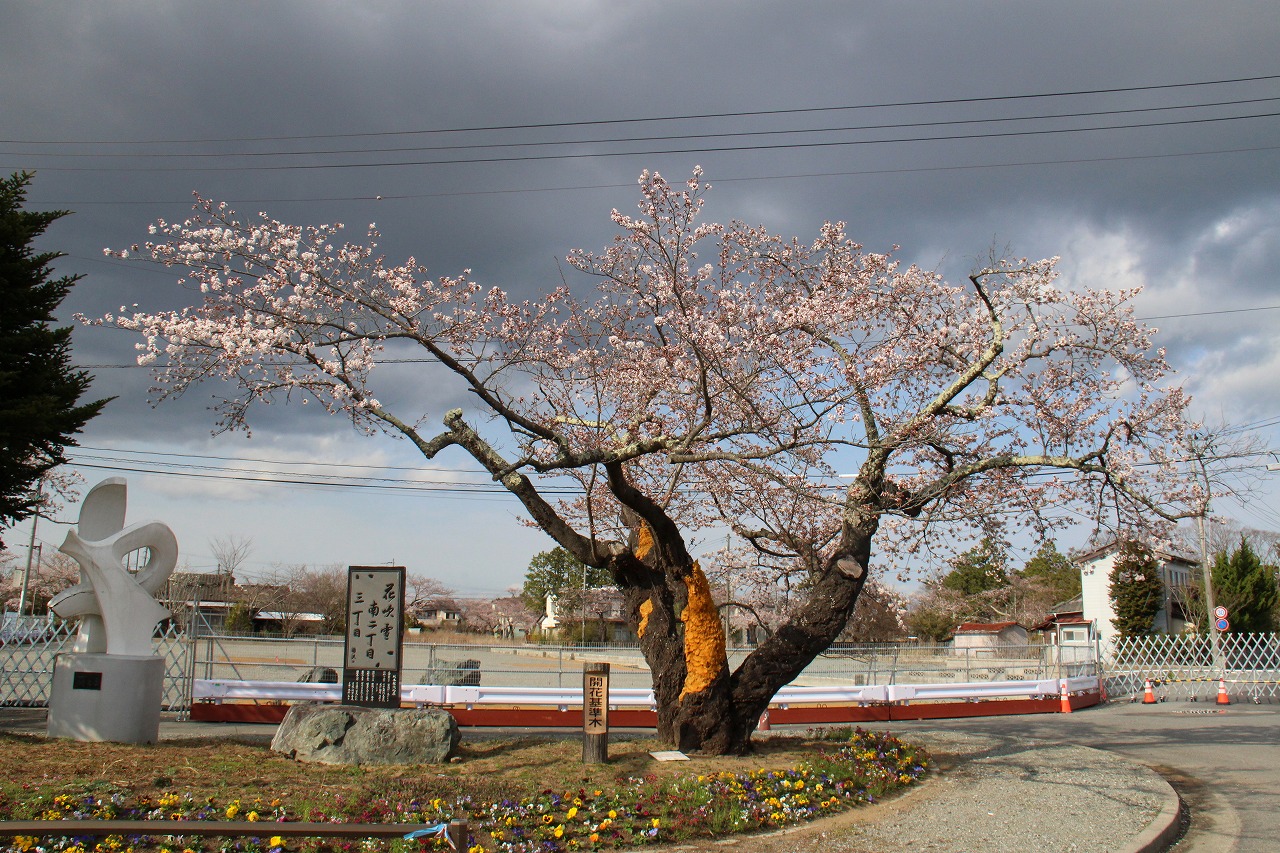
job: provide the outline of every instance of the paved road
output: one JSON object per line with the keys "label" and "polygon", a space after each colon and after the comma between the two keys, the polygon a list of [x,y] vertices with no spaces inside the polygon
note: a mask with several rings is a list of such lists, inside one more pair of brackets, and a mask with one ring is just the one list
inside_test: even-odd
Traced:
{"label": "paved road", "polygon": [[1203,703],[1172,702],[1149,706],[1138,704],[1115,704],[1064,715],[1040,715],[894,724],[895,732],[908,739],[913,731],[941,731],[986,733],[1095,747],[1133,759],[1157,769],[1171,780],[1192,809],[1192,826],[1186,837],[1174,848],[1179,853],[1274,853],[1280,849],[1280,707],[1237,704],[1221,710]]}

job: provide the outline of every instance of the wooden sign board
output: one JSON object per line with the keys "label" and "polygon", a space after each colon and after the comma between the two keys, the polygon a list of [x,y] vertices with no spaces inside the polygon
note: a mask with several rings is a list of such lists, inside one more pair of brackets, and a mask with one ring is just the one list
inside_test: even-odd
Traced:
{"label": "wooden sign board", "polygon": [[342,688],[343,704],[371,707],[396,708],[400,707],[400,682],[404,611],[405,568],[353,566],[349,570]]}
{"label": "wooden sign board", "polygon": [[606,733],[608,729],[608,689],[609,675],[607,671],[601,672],[584,672],[584,708],[583,731],[590,734]]}
{"label": "wooden sign board", "polygon": [[583,762],[587,764],[607,763],[608,758],[609,663],[585,663],[583,676]]}

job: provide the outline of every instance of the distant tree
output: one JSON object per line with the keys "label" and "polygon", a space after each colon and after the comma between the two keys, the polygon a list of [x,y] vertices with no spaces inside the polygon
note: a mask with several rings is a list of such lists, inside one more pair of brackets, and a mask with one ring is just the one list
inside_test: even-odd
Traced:
{"label": "distant tree", "polygon": [[1212,570],[1212,579],[1216,603],[1228,608],[1231,633],[1271,632],[1274,627],[1274,612],[1277,602],[1276,566],[1265,564],[1251,545],[1247,537],[1242,535],[1236,548],[1230,552],[1221,551],[1216,554]]}
{"label": "distant tree", "polygon": [[1164,585],[1160,578],[1158,564],[1151,550],[1137,540],[1126,540],[1120,545],[1110,576],[1109,592],[1115,614],[1112,624],[1122,637],[1147,635],[1152,632],[1154,619],[1163,601]]}
{"label": "distant tree", "polygon": [[[27,606],[31,614],[42,614],[48,612],[48,601],[63,590],[79,582],[79,566],[73,559],[59,552],[55,551],[49,554],[44,554],[32,568],[27,591]],[[13,572],[0,576],[0,605],[3,609],[16,611],[20,600],[24,569],[17,566],[24,560],[15,560]]]}
{"label": "distant tree", "polygon": [[73,437],[109,400],[76,405],[92,381],[88,373],[70,367],[71,327],[53,328],[54,312],[81,276],[66,276],[51,280],[51,262],[64,255],[57,252],[34,253],[30,244],[67,211],[30,212],[22,209],[32,174],[23,171],[0,181],[0,329],[0,530],[37,512],[39,501],[37,485],[46,472],[65,461],[64,448],[77,444]]}
{"label": "distant tree", "polygon": [[511,639],[530,632],[537,623],[543,611],[531,611],[519,595],[513,594],[493,599],[461,599],[457,602],[465,628],[470,631],[493,634],[497,638]]}
{"label": "distant tree", "polygon": [[253,538],[230,534],[215,537],[209,541],[208,545],[211,554],[216,560],[218,573],[234,575],[241,565],[246,562],[253,549]]}
{"label": "distant tree", "polygon": [[1058,551],[1054,542],[1046,540],[1020,572],[1020,576],[1036,583],[1048,593],[1055,603],[1063,602],[1082,593],[1082,580],[1080,570],[1067,556]]}
{"label": "distant tree", "polygon": [[911,636],[926,642],[941,643],[953,636],[956,627],[963,622],[969,621],[967,608],[972,603],[961,594],[937,584],[924,586],[910,601],[904,619],[905,625]]}
{"label": "distant tree", "polygon": [[839,638],[840,642],[861,643],[888,642],[901,640],[908,634],[902,618],[907,605],[902,596],[889,587],[875,580],[870,580],[864,588],[855,607],[853,614]]}
{"label": "distant tree", "polygon": [[965,622],[991,622],[1014,621],[1025,626],[1035,625],[1046,617],[1053,605],[1071,596],[1062,594],[1070,589],[1059,579],[1068,573],[1061,568],[1064,562],[1069,569],[1071,563],[1050,544],[1044,546],[1028,564],[1029,570],[1011,573],[1006,568],[1007,556],[1002,547],[985,538],[980,544],[957,556],[951,563],[950,571],[926,582],[910,600],[905,619],[906,626],[912,635],[937,642],[951,637],[956,627]]}
{"label": "distant tree", "polygon": [[[278,613],[285,614],[289,606],[286,598],[290,592],[288,586],[291,574],[297,567],[275,564],[265,575],[261,581],[249,583],[238,582],[233,589],[235,604],[240,605],[249,618],[249,627],[237,628],[238,632],[253,633],[253,621],[264,613]],[[288,622],[287,614],[282,621]]]}
{"label": "distant tree", "polygon": [[249,606],[241,602],[236,602],[229,610],[223,627],[226,634],[251,634],[254,630],[253,620],[254,612]]}
{"label": "distant tree", "polygon": [[299,601],[299,612],[315,613],[322,617],[320,629],[323,634],[342,634],[346,625],[346,615],[348,574],[345,568],[337,563],[322,566],[305,568],[294,581],[293,593]]}
{"label": "distant tree", "polygon": [[562,613],[576,613],[585,602],[580,601],[584,590],[597,589],[613,585],[612,577],[605,567],[589,567],[571,555],[565,548],[558,546],[550,550],[538,553],[530,561],[521,595],[526,605],[537,612],[544,612],[546,596],[551,595],[555,596],[560,605]]}
{"label": "distant tree", "polygon": [[452,605],[455,591],[436,578],[418,574],[407,575],[406,582],[407,589],[405,606],[407,611],[416,615],[420,610],[436,608],[447,603]]}
{"label": "distant tree", "polygon": [[978,544],[951,560],[951,571],[944,576],[941,584],[948,589],[967,595],[975,595],[1009,586],[1009,576],[1006,566],[1007,556],[1002,546],[987,536]]}

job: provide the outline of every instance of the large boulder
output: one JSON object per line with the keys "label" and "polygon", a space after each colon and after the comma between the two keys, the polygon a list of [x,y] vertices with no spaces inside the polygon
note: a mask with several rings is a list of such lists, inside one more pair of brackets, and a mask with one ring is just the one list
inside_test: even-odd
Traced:
{"label": "large boulder", "polygon": [[279,727],[271,745],[272,750],[304,762],[357,765],[380,764],[421,764],[446,762],[455,752],[461,737],[456,721],[448,712],[438,709],[381,709],[342,705],[294,704]]}

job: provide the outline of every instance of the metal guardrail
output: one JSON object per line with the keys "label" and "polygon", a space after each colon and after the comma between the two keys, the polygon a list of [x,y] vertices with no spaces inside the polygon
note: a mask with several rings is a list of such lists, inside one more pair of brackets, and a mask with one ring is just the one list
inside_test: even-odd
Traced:
{"label": "metal guardrail", "polygon": [[[1058,697],[1064,688],[1072,694],[1098,689],[1099,680],[1095,675],[1075,678],[953,684],[883,685],[830,687],[784,687],[772,698],[771,705],[784,708],[794,705],[864,705],[916,701],[946,700],[957,701],[992,699]],[[401,701],[407,704],[474,708],[481,706],[553,707],[563,710],[583,705],[582,688],[525,688],[440,685],[401,685]],[[339,702],[342,695],[341,686],[332,684],[196,679],[193,685],[193,700],[218,702],[239,701],[281,702],[288,701]],[[615,708],[656,708],[652,689],[612,688],[609,693],[609,705]]]}

